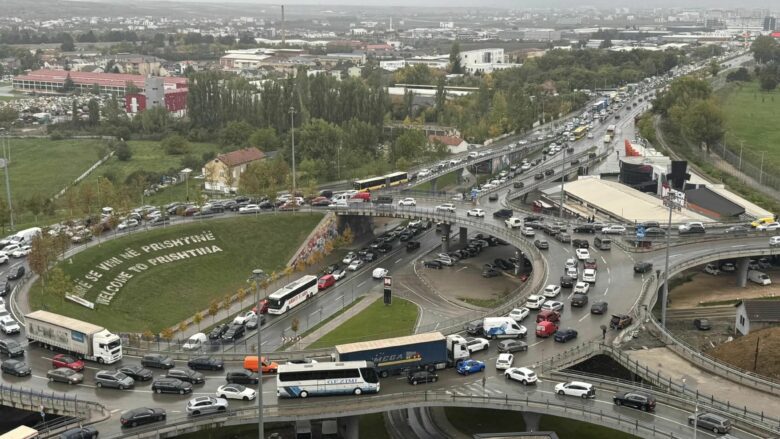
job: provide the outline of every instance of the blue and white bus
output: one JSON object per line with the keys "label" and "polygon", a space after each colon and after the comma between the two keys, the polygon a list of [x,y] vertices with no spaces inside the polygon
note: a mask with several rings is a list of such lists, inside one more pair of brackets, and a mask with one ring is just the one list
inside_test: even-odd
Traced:
{"label": "blue and white bus", "polygon": [[268,297],[268,305],[269,303],[268,313],[279,315],[298,305],[314,295],[318,292],[317,281],[317,277],[313,275],[306,275],[281,288]]}
{"label": "blue and white bus", "polygon": [[379,377],[374,367],[373,363],[365,361],[349,361],[345,362],[325,362],[306,364],[285,364],[279,366],[277,377],[277,396],[291,398],[305,398],[312,396],[345,395],[347,394],[360,395],[364,393],[377,393],[380,389]]}

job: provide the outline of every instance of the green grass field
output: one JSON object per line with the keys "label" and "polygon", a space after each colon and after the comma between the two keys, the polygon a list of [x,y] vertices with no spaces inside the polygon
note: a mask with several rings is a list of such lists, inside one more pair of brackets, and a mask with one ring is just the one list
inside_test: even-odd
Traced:
{"label": "green grass field", "polygon": [[[441,176],[437,179],[436,188],[437,191],[442,191],[457,185],[458,181],[458,174],[459,170],[454,172],[448,173]],[[432,182],[428,181],[414,188],[414,190],[419,191],[429,191],[433,190]]]}
{"label": "green grass field", "polygon": [[[471,435],[479,433],[494,433],[521,432],[525,431],[524,420],[519,412],[498,410],[454,407],[446,407],[445,412],[447,417],[451,424],[460,431]],[[560,439],[599,439],[603,438],[618,439],[628,439],[635,438],[635,436],[615,430],[593,424],[555,416],[543,415],[540,420],[539,431],[554,431]]]}
{"label": "green grass field", "polygon": [[[129,141],[128,144],[132,152],[132,157],[129,161],[123,162],[113,158],[108,162],[99,168],[98,175],[107,172],[114,172],[119,176],[121,181],[128,175],[137,170],[143,170],[153,172],[163,172],[172,168],[178,171],[182,168],[181,161],[184,156],[178,155],[167,155],[160,146],[160,142],[154,141]],[[219,147],[213,144],[201,143],[191,143],[192,148],[191,154],[199,159],[202,157],[203,153],[210,151],[219,152]],[[194,169],[193,175],[200,174],[201,169]]]}
{"label": "green grass field", "polygon": [[727,146],[733,151],[739,153],[740,147],[744,144],[744,157],[759,166],[762,152],[765,152],[764,170],[770,170],[777,169],[780,165],[780,131],[777,127],[780,110],[780,90],[769,92],[760,92],[757,80],[753,82],[727,86],[720,94],[723,103],[721,107],[725,114],[727,134],[726,138]]}
{"label": "green grass field", "polygon": [[[413,333],[418,314],[418,307],[411,302],[398,298],[394,298],[391,306],[385,306],[381,297],[364,310],[351,318],[332,331],[321,338],[307,348],[314,349],[333,346],[339,344],[368,340],[409,335]],[[382,322],[378,326],[377,322]]]}
{"label": "green grass field", "polygon": [[[208,307],[211,301],[236,292],[238,288],[247,286],[246,279],[253,269],[260,268],[269,273],[281,270],[296,249],[321,219],[323,215],[306,213],[294,215],[265,215],[213,220],[173,227],[158,229],[104,243],[86,250],[59,265],[74,280],[84,280],[93,286],[86,291],[83,298],[95,302],[101,290],[106,290],[111,282],[124,282],[121,273],[132,275],[114,294],[109,305],[98,304],[93,310],[45,293],[39,281],[34,285],[30,297],[31,309],[45,309],[104,326],[115,331],[128,332],[158,331],[179,322]],[[200,234],[210,230],[215,240],[157,250],[143,247],[153,243]],[[222,251],[164,263],[154,258],[173,253],[213,245],[218,246]],[[99,264],[116,256],[120,261],[114,268],[100,268]],[[141,255],[125,260],[121,255],[130,248]],[[147,269],[136,272],[129,268],[137,263],[147,264]],[[84,277],[92,270],[102,276],[96,281]]]}

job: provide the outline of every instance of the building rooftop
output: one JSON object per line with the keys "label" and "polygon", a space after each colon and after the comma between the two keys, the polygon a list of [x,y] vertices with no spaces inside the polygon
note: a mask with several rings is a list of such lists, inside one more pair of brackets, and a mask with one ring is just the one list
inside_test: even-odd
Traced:
{"label": "building rooftop", "polygon": [[[75,84],[98,84],[101,86],[113,86],[117,87],[124,86],[129,82],[142,89],[145,87],[145,77],[142,75],[126,74],[83,72],[59,70],[41,69],[22,75],[15,76],[13,80],[48,82],[64,82],[68,75]],[[181,77],[163,77],[164,83],[168,85],[178,86],[187,84],[187,78]]]}
{"label": "building rooftop", "polygon": [[686,201],[694,204],[703,208],[717,213],[725,217],[736,217],[745,213],[745,208],[737,204],[706,187],[698,187],[700,188],[685,190]]}
{"label": "building rooftop", "polygon": [[264,153],[257,148],[251,147],[234,151],[217,156],[216,159],[222,162],[229,167],[233,167],[254,161],[262,159],[265,157]]}
{"label": "building rooftop", "polygon": [[755,322],[780,323],[780,301],[766,300],[745,300],[738,302],[735,307],[744,306],[747,317],[750,321]]}

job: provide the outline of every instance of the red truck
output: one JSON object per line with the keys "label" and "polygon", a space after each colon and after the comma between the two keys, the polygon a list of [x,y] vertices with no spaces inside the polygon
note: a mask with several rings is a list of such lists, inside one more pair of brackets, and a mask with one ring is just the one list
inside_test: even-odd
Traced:
{"label": "red truck", "polygon": [[548,321],[542,321],[537,323],[536,330],[536,336],[545,338],[550,336],[554,334],[558,330],[558,326],[556,323]]}

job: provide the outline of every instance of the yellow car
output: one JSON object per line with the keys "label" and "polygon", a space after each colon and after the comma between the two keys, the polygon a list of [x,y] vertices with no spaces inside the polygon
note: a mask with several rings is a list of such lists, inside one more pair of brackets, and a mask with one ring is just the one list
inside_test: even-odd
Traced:
{"label": "yellow car", "polygon": [[751,221],[751,225],[754,229],[755,228],[761,225],[773,222],[775,221],[775,217],[767,217],[763,218],[760,218],[752,222]]}

